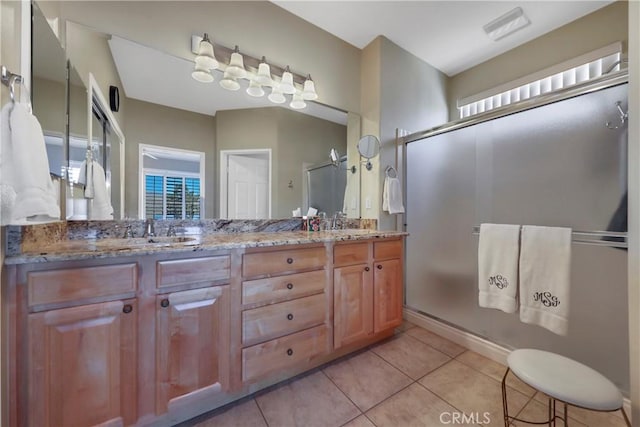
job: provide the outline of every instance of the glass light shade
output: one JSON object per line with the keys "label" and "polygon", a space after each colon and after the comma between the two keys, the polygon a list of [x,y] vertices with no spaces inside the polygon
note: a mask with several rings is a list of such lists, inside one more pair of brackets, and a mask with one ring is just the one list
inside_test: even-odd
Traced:
{"label": "glass light shade", "polygon": [[293,77],[291,72],[287,71],[285,71],[282,76],[282,79],[279,86],[280,90],[285,94],[294,94],[296,91],[295,87],[293,83]]}
{"label": "glass light shade", "polygon": [[304,83],[304,85],[302,93],[302,97],[304,100],[308,100],[310,101],[315,100],[319,97],[318,96],[315,90],[315,86],[313,81],[309,78],[307,78]]}
{"label": "glass light shade", "polygon": [[243,57],[239,52],[235,52],[231,54],[230,62],[225,70],[225,74],[229,73],[229,76],[235,78],[246,78],[246,71],[244,67]]}
{"label": "glass light shade", "polygon": [[276,86],[272,88],[272,91],[268,98],[271,102],[278,104],[282,104],[282,103],[286,102],[286,99],[279,87]]}
{"label": "glass light shade", "polygon": [[234,91],[235,91],[239,90],[240,86],[240,84],[238,83],[236,78],[232,76],[225,70],[224,76],[222,80],[220,82],[220,86],[227,90]]}
{"label": "glass light shade", "polygon": [[269,86],[273,84],[270,72],[270,65],[264,62],[260,62],[258,69],[258,72],[255,79],[258,84]]}
{"label": "glass light shade", "polygon": [[290,107],[293,109],[302,109],[306,107],[306,104],[303,99],[301,94],[297,93],[293,95],[291,103],[290,102]]}
{"label": "glass light shade", "polygon": [[254,78],[250,82],[249,86],[246,91],[247,94],[253,97],[262,97],[265,93],[263,89],[259,83],[258,84]]}
{"label": "glass light shade", "polygon": [[201,66],[200,67],[209,69],[209,70],[218,68],[219,64],[215,57],[213,46],[209,39],[207,34],[205,32],[204,37],[200,42],[197,55],[195,60],[197,65]]}
{"label": "glass light shade", "polygon": [[192,74],[192,78],[200,82],[207,83],[213,82],[214,78],[208,68],[200,67],[197,62],[195,68]]}

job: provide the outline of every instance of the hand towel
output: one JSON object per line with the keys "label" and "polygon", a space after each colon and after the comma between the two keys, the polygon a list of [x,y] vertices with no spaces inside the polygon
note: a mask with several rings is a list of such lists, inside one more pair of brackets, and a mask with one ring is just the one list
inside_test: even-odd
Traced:
{"label": "hand towel", "polygon": [[81,165],[78,178],[78,184],[84,185],[84,198],[89,199],[93,199],[94,197],[93,167],[94,162],[88,157]]}
{"label": "hand towel", "polygon": [[[43,132],[38,120],[29,110],[27,105],[20,103],[15,103],[4,107],[2,113],[3,127],[1,147],[2,155],[0,166],[2,173],[2,224],[29,224],[33,223],[55,221],[60,219],[60,211],[53,184],[49,172],[49,166]],[[7,123],[8,134],[4,129]]]}
{"label": "hand towel", "polygon": [[394,178],[386,176],[384,181],[383,190],[383,202],[382,209],[390,214],[396,214],[405,212],[403,205],[402,188],[401,184],[398,178]]}
{"label": "hand towel", "polygon": [[93,198],[90,202],[89,213],[89,220],[113,220],[113,209],[110,202],[110,198],[106,184],[105,173],[101,165],[95,161],[91,161],[89,167],[87,168],[91,170],[91,180],[93,189]]}
{"label": "hand towel", "polygon": [[522,238],[520,260],[520,319],[524,322],[541,326],[559,335],[566,335],[568,327],[572,230],[570,228],[552,227],[524,226],[522,232]]}
{"label": "hand towel", "polygon": [[480,307],[499,309],[507,313],[514,313],[517,309],[519,243],[520,231],[520,225],[498,224],[490,224],[486,223],[480,225],[480,231],[478,253],[478,277],[479,303]]}

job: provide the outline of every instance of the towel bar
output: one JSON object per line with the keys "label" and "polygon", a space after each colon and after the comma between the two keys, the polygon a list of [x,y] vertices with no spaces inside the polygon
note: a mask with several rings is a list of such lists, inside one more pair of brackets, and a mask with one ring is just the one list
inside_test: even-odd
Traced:
{"label": "towel bar", "polygon": [[[621,248],[627,248],[627,232],[603,231],[598,231],[594,230],[590,231],[585,231],[573,230],[572,235],[572,242],[578,244],[582,244],[599,246]],[[472,235],[479,235],[480,226],[474,226]]]}

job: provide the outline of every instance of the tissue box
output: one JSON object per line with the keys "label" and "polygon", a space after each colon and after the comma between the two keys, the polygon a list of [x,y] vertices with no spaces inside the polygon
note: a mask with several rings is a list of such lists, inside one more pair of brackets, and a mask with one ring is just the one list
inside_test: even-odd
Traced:
{"label": "tissue box", "polygon": [[316,232],[320,231],[321,218],[319,217],[310,217],[303,221],[303,230],[305,230],[311,232]]}

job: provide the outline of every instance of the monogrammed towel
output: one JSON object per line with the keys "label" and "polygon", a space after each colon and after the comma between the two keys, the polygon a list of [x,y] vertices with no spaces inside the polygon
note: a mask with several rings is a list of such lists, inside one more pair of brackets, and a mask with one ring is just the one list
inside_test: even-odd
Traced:
{"label": "monogrammed towel", "polygon": [[496,224],[481,224],[480,231],[478,254],[478,273],[479,303],[480,307],[499,309],[507,313],[514,313],[517,309],[519,241],[520,231],[520,225]]}
{"label": "monogrammed towel", "polygon": [[523,226],[521,240],[520,267],[520,319],[524,322],[541,326],[559,335],[566,335],[568,326],[571,255],[571,242],[572,230],[568,228],[553,227]]}

